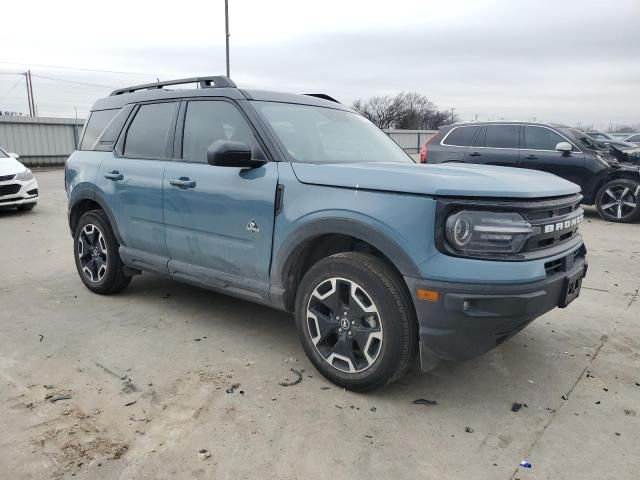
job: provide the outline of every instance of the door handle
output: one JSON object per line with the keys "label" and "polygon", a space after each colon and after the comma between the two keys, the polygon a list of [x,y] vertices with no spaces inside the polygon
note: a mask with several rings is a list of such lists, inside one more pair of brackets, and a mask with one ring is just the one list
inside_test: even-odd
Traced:
{"label": "door handle", "polygon": [[120,171],[114,170],[112,172],[108,172],[104,174],[104,177],[110,180],[115,181],[123,180],[124,179],[124,175],[119,172]]}
{"label": "door handle", "polygon": [[539,158],[535,155],[529,155],[525,157],[525,159],[530,160],[536,160]]}
{"label": "door handle", "polygon": [[469,156],[474,157],[478,157],[482,155],[478,152],[474,152],[469,155]]}
{"label": "door handle", "polygon": [[187,177],[181,177],[178,179],[173,178],[169,180],[170,185],[178,187],[184,189],[195,188],[196,186],[196,182],[191,180]]}

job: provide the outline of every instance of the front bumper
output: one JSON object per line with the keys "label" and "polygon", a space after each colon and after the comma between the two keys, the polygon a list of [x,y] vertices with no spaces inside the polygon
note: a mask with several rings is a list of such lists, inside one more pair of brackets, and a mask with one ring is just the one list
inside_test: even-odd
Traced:
{"label": "front bumper", "polygon": [[0,207],[7,207],[25,205],[23,204],[37,203],[39,196],[38,184],[35,178],[25,181],[19,181],[14,179],[0,182]]}
{"label": "front bumper", "polygon": [[[546,279],[520,284],[474,284],[434,281],[404,277],[412,294],[419,323],[421,361],[424,370],[434,363],[434,359],[460,361],[472,358],[492,349],[524,328],[533,320],[556,307],[564,307],[570,280],[585,274],[587,269],[586,249],[582,243],[577,249],[573,249],[563,257],[545,263]],[[439,292],[437,301],[425,301],[417,299],[415,293],[418,288]],[[492,265],[487,265],[488,273]]]}

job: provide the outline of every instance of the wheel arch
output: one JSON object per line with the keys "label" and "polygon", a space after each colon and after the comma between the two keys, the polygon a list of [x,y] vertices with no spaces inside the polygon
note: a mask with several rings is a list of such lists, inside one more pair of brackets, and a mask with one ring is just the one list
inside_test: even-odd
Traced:
{"label": "wheel arch", "polygon": [[114,234],[119,244],[124,245],[120,234],[118,230],[114,215],[104,198],[96,192],[86,189],[77,194],[70,203],[68,217],[70,230],[73,236],[77,223],[84,213],[93,210],[103,210],[107,216]]}
{"label": "wheel arch", "polygon": [[371,254],[381,259],[395,271],[406,288],[403,275],[419,276],[417,265],[399,244],[376,229],[360,221],[341,219],[319,219],[301,226],[291,233],[282,244],[272,266],[272,284],[281,287],[281,302],[287,311],[294,311],[298,283],[309,268],[318,261],[333,254],[352,251],[358,251]]}
{"label": "wheel arch", "polygon": [[604,177],[603,177],[597,186],[594,196],[594,200],[602,187],[611,181],[618,180],[630,180],[640,184],[640,174],[631,171],[619,170],[615,170]]}

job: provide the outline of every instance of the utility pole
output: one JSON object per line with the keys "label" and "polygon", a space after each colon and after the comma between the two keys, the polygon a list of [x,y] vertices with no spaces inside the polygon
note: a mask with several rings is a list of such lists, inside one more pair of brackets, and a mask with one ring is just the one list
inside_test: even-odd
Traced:
{"label": "utility pole", "polygon": [[33,92],[31,74],[29,69],[25,74],[26,81],[27,95],[29,111],[30,117],[35,117],[36,115],[35,108],[35,104],[33,96]]}
{"label": "utility pole", "polygon": [[226,41],[226,76],[230,78],[230,69],[229,48],[229,39],[230,35],[229,30],[229,23],[228,4],[228,0],[225,0],[225,19]]}
{"label": "utility pole", "polygon": [[29,85],[31,101],[33,113],[32,115],[33,117],[37,116],[37,110],[34,97],[33,89],[32,76],[30,70],[27,71],[27,72],[29,80]]}
{"label": "utility pole", "polygon": [[454,123],[454,112],[455,108],[453,107],[451,107],[451,123]]}

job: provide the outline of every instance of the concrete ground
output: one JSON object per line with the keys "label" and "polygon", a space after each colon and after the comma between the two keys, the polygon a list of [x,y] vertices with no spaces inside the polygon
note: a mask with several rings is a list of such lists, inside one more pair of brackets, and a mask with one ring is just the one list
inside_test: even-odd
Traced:
{"label": "concrete ground", "polygon": [[[106,298],[89,293],[76,275],[67,223],[62,170],[37,172],[41,190],[40,203],[32,213],[0,212],[0,479],[84,478],[95,479],[387,478],[454,479],[638,479],[640,468],[640,283],[640,225],[621,225],[604,222],[589,208],[582,230],[589,250],[590,271],[580,298],[568,308],[550,312],[494,351],[467,363],[442,365],[430,374],[412,373],[399,382],[369,394],[353,394],[333,386],[313,369],[299,344],[291,317],[284,313],[150,275],[137,276],[122,294]],[[284,388],[278,383],[293,378],[291,367],[303,372],[302,383]],[[413,399],[437,400],[437,406],[413,405]],[[532,469],[518,468],[524,458],[532,464]],[[513,402],[526,404],[513,413]]]}

